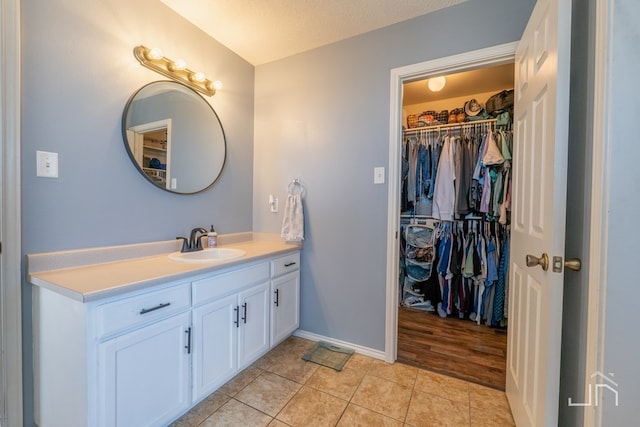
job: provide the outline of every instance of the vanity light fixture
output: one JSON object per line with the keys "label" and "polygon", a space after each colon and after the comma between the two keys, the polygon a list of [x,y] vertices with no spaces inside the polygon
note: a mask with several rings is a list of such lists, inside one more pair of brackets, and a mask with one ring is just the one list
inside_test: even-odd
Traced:
{"label": "vanity light fixture", "polygon": [[207,78],[203,72],[198,72],[188,69],[184,60],[180,59],[174,61],[164,56],[162,52],[159,48],[149,48],[141,45],[134,48],[134,55],[142,65],[163,75],[186,85],[196,90],[209,96],[213,96],[222,86],[219,81],[214,82]]}
{"label": "vanity light fixture", "polygon": [[446,83],[446,80],[444,76],[440,76],[438,77],[432,78],[428,80],[428,88],[433,92],[437,92],[443,89]]}

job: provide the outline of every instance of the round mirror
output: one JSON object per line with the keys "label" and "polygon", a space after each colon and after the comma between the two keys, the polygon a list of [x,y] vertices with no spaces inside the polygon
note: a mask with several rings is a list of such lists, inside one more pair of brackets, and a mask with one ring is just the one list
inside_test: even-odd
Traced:
{"label": "round mirror", "polygon": [[217,115],[209,103],[195,91],[180,83],[169,81],[157,81],[144,86],[132,95],[123,111],[122,128],[124,144],[130,157],[137,168],[150,182],[163,189],[175,193],[190,194],[199,192],[211,186],[220,174],[224,165],[226,156],[226,143],[224,131]]}

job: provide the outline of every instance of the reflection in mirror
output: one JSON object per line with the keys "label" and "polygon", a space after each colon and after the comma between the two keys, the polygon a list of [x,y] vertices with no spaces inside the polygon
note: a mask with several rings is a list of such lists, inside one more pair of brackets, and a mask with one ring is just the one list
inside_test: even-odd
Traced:
{"label": "reflection in mirror", "polygon": [[226,158],[226,143],[223,128],[214,110],[204,98],[191,89],[177,82],[161,81],[148,84],[136,92],[129,100],[124,110],[122,123],[123,135],[127,152],[139,171],[151,182],[159,187],[172,192],[188,194],[199,192],[213,184],[221,172]]}

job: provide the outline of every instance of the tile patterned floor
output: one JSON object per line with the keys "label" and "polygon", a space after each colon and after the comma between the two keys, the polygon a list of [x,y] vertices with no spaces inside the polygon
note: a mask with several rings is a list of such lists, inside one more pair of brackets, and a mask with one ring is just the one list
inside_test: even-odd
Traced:
{"label": "tile patterned floor", "polygon": [[483,427],[515,426],[504,392],[496,390],[399,363],[391,364],[355,353],[341,372],[302,360],[301,356],[314,346],[315,342],[295,337],[291,337],[235,377],[174,423],[171,427],[210,427],[225,426],[260,427],[321,427],[328,426],[349,427],[354,426],[381,427],[464,426]]}

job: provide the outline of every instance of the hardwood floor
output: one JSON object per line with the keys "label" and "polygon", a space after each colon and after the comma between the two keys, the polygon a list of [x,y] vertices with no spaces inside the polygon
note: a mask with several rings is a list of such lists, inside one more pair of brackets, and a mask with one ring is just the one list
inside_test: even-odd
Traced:
{"label": "hardwood floor", "polygon": [[500,390],[505,390],[506,349],[507,337],[506,329],[492,328],[469,321],[453,318],[441,318],[435,313],[399,306],[398,315],[398,338],[397,361]]}

